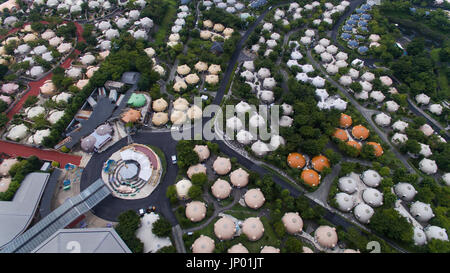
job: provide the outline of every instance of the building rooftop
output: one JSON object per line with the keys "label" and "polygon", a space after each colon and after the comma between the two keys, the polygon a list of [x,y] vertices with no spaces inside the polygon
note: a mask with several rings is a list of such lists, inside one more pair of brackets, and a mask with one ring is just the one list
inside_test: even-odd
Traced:
{"label": "building rooftop", "polygon": [[35,172],[27,175],[21,184],[20,188],[17,191],[12,201],[0,201],[0,248],[25,231],[31,222],[33,218],[50,175],[49,173],[39,173]]}
{"label": "building rooftop", "polygon": [[58,231],[31,252],[33,253],[131,253],[130,250],[113,228],[91,228],[87,229],[62,229]]}

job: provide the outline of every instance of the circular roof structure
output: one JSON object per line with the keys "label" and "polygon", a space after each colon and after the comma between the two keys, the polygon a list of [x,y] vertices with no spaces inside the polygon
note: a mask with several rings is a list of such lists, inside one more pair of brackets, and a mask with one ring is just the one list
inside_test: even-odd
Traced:
{"label": "circular roof structure", "polygon": [[160,126],[166,124],[168,121],[169,120],[168,113],[160,112],[158,112],[154,114],[152,118],[152,123],[156,126]]}
{"label": "circular roof structure", "polygon": [[230,217],[225,216],[221,218],[214,224],[214,232],[217,237],[221,240],[228,240],[233,238],[235,233],[236,233],[236,226],[234,222]]}
{"label": "circular roof structure", "polygon": [[198,222],[204,219],[206,215],[206,211],[207,211],[205,203],[198,201],[193,201],[189,203],[186,206],[185,212],[186,218],[193,222]]}
{"label": "circular roof structure", "polygon": [[225,175],[230,172],[231,168],[231,162],[229,158],[220,157],[220,156],[214,161],[213,166],[213,168],[216,173],[220,175]]}
{"label": "circular roof structure", "polygon": [[207,145],[195,145],[194,149],[193,149],[197,154],[199,158],[200,162],[201,162],[209,158],[210,154],[210,153],[209,149]]}
{"label": "circular roof structure", "polygon": [[286,229],[287,232],[291,234],[295,234],[301,232],[302,232],[303,226],[303,221],[298,212],[286,212],[282,218],[282,220],[283,224]]}
{"label": "circular roof structure", "polygon": [[186,179],[183,179],[179,181],[175,184],[176,188],[177,194],[179,198],[187,198],[188,196],[189,189],[192,187],[192,184],[190,180]]}
{"label": "circular roof structure", "polygon": [[346,131],[342,129],[337,128],[334,133],[333,136],[345,142],[348,141],[348,136]]}
{"label": "circular roof structure", "polygon": [[427,222],[432,218],[435,216],[433,212],[430,204],[426,204],[422,202],[418,201],[416,201],[411,205],[410,210],[411,215],[415,217],[418,221],[423,222]]}
{"label": "circular roof structure", "polygon": [[368,170],[362,173],[361,178],[364,183],[365,184],[370,187],[378,187],[382,179],[382,178],[379,173],[373,170]]}
{"label": "circular roof structure", "polygon": [[264,196],[261,190],[259,188],[257,189],[252,189],[248,190],[244,196],[244,199],[247,206],[253,209],[258,209],[264,204],[265,200]]}
{"label": "circular roof structure", "polygon": [[401,199],[405,201],[412,201],[417,193],[417,192],[414,187],[410,184],[401,182],[402,183],[399,183],[394,186],[394,190],[397,196]]}
{"label": "circular roof structure", "polygon": [[321,226],[316,229],[314,236],[319,245],[325,248],[334,248],[336,245],[338,241],[338,237],[335,228],[329,227],[331,226]]}
{"label": "circular roof structure", "polygon": [[265,246],[261,249],[260,253],[280,253],[280,249],[270,246]]}
{"label": "circular roof structure", "polygon": [[246,219],[242,225],[242,231],[247,237],[250,241],[256,241],[260,239],[263,235],[264,233],[264,228],[263,224],[259,218],[257,217],[251,217]]}
{"label": "circular roof structure", "polygon": [[343,177],[339,178],[338,186],[340,190],[349,194],[353,194],[357,189],[357,184],[356,180],[351,177]]}
{"label": "circular roof structure", "polygon": [[358,221],[362,223],[367,224],[369,223],[372,216],[373,216],[374,212],[373,208],[372,208],[368,205],[364,203],[359,203],[354,209],[354,214]]}
{"label": "circular roof structure", "polygon": [[232,189],[231,185],[225,180],[221,179],[219,179],[212,185],[211,189],[213,196],[217,198],[218,199],[224,199],[228,197],[229,197],[230,194]]}
{"label": "circular roof structure", "polygon": [[356,125],[358,126],[354,126],[352,130],[352,134],[356,139],[363,140],[367,139],[370,133],[368,129],[365,127],[361,125]]}
{"label": "circular roof structure", "polygon": [[[391,122],[391,117],[388,115],[384,113],[379,113],[381,114],[377,114],[375,118],[375,122],[380,126],[388,126]],[[372,94],[374,93],[373,91]]]}
{"label": "circular roof structure", "polygon": [[320,181],[320,177],[318,173],[313,170],[309,169],[305,169],[301,174],[301,177],[304,182],[308,185],[314,187],[319,185]]}
{"label": "circular roof structure", "polygon": [[429,226],[424,229],[426,236],[429,241],[433,239],[441,240],[444,241],[448,241],[448,236],[445,229],[440,227],[434,226]]}
{"label": "circular roof structure", "polygon": [[163,98],[159,98],[161,99],[154,100],[152,106],[152,107],[155,112],[161,112],[165,110],[167,108],[168,104]]}
{"label": "circular roof structure", "polygon": [[301,169],[306,165],[306,161],[303,155],[299,153],[290,153],[287,158],[287,161],[290,167],[293,168]]}
{"label": "circular roof structure", "polygon": [[246,187],[249,181],[249,175],[246,171],[241,168],[234,170],[230,175],[230,180],[233,186],[240,187]]}
{"label": "circular roof structure", "polygon": [[178,110],[173,110],[170,117],[171,122],[175,125],[179,125],[184,123],[186,121],[187,117],[186,113],[183,112]]}
{"label": "circular roof structure", "polygon": [[14,165],[19,162],[16,158],[12,158],[8,159],[5,159],[0,165],[0,176],[8,176],[9,171],[13,165]]}
{"label": "circular roof structure", "polygon": [[425,158],[419,162],[419,167],[421,171],[427,174],[432,174],[436,173],[438,168],[435,161]]}
{"label": "circular roof structure", "polygon": [[373,207],[378,207],[382,205],[383,203],[383,194],[379,191],[377,189],[371,188],[366,188],[368,189],[364,190],[362,197],[364,201],[365,202],[369,205]]}
{"label": "circular roof structure", "polygon": [[251,149],[254,154],[260,157],[265,156],[270,150],[269,146],[265,143],[261,141],[258,140],[258,141],[252,144]]}
{"label": "circular roof structure", "polygon": [[253,135],[249,132],[244,130],[241,130],[237,133],[236,137],[237,141],[242,144],[247,145],[251,143],[254,139]]}
{"label": "circular roof structure", "polygon": [[414,234],[413,236],[414,244],[418,246],[425,245],[427,242],[426,234],[425,233],[422,229],[418,227],[414,227]]}
{"label": "circular roof structure", "polygon": [[230,129],[231,130],[236,131],[240,131],[243,127],[242,121],[238,118],[234,116],[226,120],[226,127]]}
{"label": "circular roof structure", "polygon": [[324,156],[323,155],[319,155],[319,156],[314,157],[311,161],[313,167],[316,171],[321,172],[325,167],[330,168],[330,164],[328,159]]}
{"label": "circular roof structure", "polygon": [[87,137],[82,139],[81,144],[81,148],[86,152],[91,152],[93,151],[95,146],[96,140],[95,136],[91,135],[90,135]]}
{"label": "circular roof structure", "polygon": [[450,186],[450,173],[444,173],[446,174],[442,175],[442,178],[446,185],[449,186]]}
{"label": "circular roof structure", "polygon": [[248,249],[240,243],[234,245],[230,248],[229,248],[227,252],[230,253],[249,253]]}
{"label": "circular roof structure", "polygon": [[194,174],[202,173],[206,174],[206,167],[203,165],[199,163],[199,164],[191,166],[188,168],[187,173],[188,177],[191,179]]}
{"label": "circular roof structure", "polygon": [[195,240],[192,246],[192,252],[195,253],[211,253],[214,251],[215,245],[214,240],[207,236],[201,235],[200,236],[200,237]]}
{"label": "circular roof structure", "polygon": [[342,192],[336,194],[335,198],[340,210],[345,212],[349,212],[354,206],[354,202],[353,197],[346,193]]}
{"label": "circular roof structure", "polygon": [[378,157],[382,155],[383,154],[383,150],[380,144],[375,142],[367,142],[367,145],[370,145],[374,147],[374,153],[376,157]]}
{"label": "circular roof structure", "polygon": [[341,113],[340,120],[340,126],[344,128],[347,128],[351,126],[352,124],[352,117],[343,113]]}

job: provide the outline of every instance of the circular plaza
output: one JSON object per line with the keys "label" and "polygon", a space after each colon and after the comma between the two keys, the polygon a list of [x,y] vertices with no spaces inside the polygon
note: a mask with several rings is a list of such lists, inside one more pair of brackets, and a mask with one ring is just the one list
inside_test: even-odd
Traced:
{"label": "circular plaza", "polygon": [[112,154],[110,158],[104,163],[101,175],[103,180],[111,190],[113,196],[118,198],[130,200],[141,199],[149,196],[158,185],[163,171],[161,161],[158,155],[148,146],[140,144],[132,144],[122,148],[116,152]]}

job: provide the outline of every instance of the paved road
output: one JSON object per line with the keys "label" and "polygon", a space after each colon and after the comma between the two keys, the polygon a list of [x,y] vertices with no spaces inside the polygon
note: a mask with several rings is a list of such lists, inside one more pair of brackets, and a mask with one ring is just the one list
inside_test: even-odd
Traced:
{"label": "paved road", "polygon": [[[148,144],[156,146],[162,150],[166,156],[167,168],[166,174],[161,180],[160,184],[150,196],[146,198],[138,200],[123,200],[110,196],[95,207],[93,211],[96,215],[107,220],[115,221],[120,213],[126,208],[136,210],[150,205],[157,204],[157,212],[163,214],[171,223],[175,228],[178,224],[176,218],[165,195],[166,190],[169,185],[175,183],[175,179],[178,172],[178,167],[169,162],[171,155],[176,154],[176,141],[172,138],[171,133],[166,131],[161,133],[155,132],[139,132],[133,136],[134,143]],[[220,150],[229,157],[235,157],[239,163],[249,170],[254,171],[263,176],[268,175],[272,177],[273,181],[285,189],[288,189],[294,197],[300,196],[303,192],[278,176],[274,175],[270,172],[250,159],[237,152],[221,140],[214,140],[219,146]],[[115,144],[103,153],[94,155],[86,167],[82,177],[81,190],[85,189],[97,178],[101,176],[102,167],[104,162],[116,151],[127,144],[126,137]],[[244,46],[247,39],[269,11],[267,8],[249,28],[238,43],[228,65],[213,104],[220,105],[224,95],[234,67]],[[347,228],[353,225],[346,219],[336,214],[334,210],[328,209],[325,218],[335,225],[339,225]],[[173,231],[176,242],[177,248],[180,248],[180,231]],[[195,127],[191,127],[186,131],[192,135],[195,131]],[[212,118],[203,118],[203,125]],[[284,5],[287,3],[282,3],[273,7]]]}

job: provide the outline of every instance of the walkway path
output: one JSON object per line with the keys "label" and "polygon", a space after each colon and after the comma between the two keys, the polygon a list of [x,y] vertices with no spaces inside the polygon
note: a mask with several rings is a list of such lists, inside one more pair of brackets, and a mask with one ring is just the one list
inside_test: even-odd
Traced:
{"label": "walkway path", "polygon": [[61,167],[65,167],[65,164],[70,163],[78,166],[81,161],[81,157],[79,156],[69,154],[61,153],[57,151],[53,150],[48,150],[40,149],[20,144],[0,140],[1,151],[11,156],[16,157],[22,157],[27,158],[34,155],[43,160],[54,161],[59,162]]}

